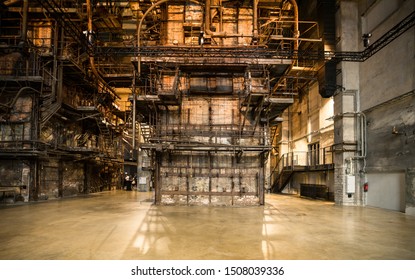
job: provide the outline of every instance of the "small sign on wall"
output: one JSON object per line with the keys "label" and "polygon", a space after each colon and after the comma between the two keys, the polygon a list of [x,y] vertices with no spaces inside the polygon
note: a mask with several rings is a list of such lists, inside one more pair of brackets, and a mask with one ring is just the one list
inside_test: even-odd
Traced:
{"label": "small sign on wall", "polygon": [[146,177],[139,177],[139,184],[142,185],[146,184]]}
{"label": "small sign on wall", "polygon": [[355,193],[355,188],[356,190],[355,183],[355,176],[353,175],[346,175],[346,193],[350,194]]}

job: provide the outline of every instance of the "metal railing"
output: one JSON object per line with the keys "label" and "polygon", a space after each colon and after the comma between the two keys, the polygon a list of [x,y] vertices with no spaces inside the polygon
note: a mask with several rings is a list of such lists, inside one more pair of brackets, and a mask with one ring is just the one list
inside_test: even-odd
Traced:
{"label": "metal railing", "polygon": [[11,152],[15,153],[22,152],[37,152],[44,151],[50,147],[50,144],[42,141],[30,140],[0,140],[0,151],[3,152]]}
{"label": "metal railing", "polygon": [[328,165],[332,165],[334,162],[333,154],[334,156],[333,150],[331,146],[311,151],[300,151],[287,153],[282,155],[273,169],[270,175],[272,185],[280,177],[283,171],[294,171],[296,167],[299,168],[305,168],[309,170],[313,170],[320,168],[327,168]]}

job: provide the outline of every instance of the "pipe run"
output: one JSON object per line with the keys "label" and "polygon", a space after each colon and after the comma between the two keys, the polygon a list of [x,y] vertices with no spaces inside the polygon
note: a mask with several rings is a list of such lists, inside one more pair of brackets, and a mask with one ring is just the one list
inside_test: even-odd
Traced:
{"label": "pipe run", "polygon": [[[236,33],[228,33],[222,30],[218,32],[213,32],[211,29],[211,0],[206,0],[205,5],[205,17],[204,30],[205,34],[212,37],[221,38],[248,37],[252,37],[251,35],[247,35]],[[255,38],[255,33],[259,33],[254,31],[257,29],[256,16],[257,14],[255,6],[256,5],[258,0],[254,0],[254,6],[253,11],[254,9],[253,15],[254,13],[253,20],[253,30],[254,36]]]}
{"label": "pipe run", "polygon": [[[219,32],[213,32],[211,29],[211,0],[206,0],[205,7],[205,25],[204,32],[208,35],[214,37],[226,38],[227,37],[247,37],[242,34],[228,34],[222,30]],[[293,7],[294,15],[294,39],[295,37],[294,45],[294,51],[298,51],[299,45],[298,39],[300,35],[299,28],[299,15],[298,6],[296,0],[288,0]],[[252,36],[254,39],[258,37],[258,4],[259,0],[253,0],[253,34]]]}
{"label": "pipe run", "polygon": [[[204,32],[208,35],[214,37],[219,37],[223,38],[230,37],[247,37],[247,35],[239,34],[229,34],[223,31],[217,32],[213,32],[211,29],[211,0],[205,0],[205,17]],[[295,0],[287,0],[292,4],[294,12],[294,38],[297,38],[294,42],[294,51],[298,51],[299,43],[298,45],[299,31],[299,17],[298,6]],[[141,34],[141,30],[144,18],[156,7],[161,5],[171,0],[160,0],[152,5],[144,14],[141,18],[139,23],[137,27],[137,48],[139,52],[141,45],[141,40],[140,36]],[[253,0],[253,38],[258,36],[258,0]],[[138,77],[141,73],[140,65],[138,65]],[[189,0],[194,3],[199,4],[199,2],[195,0]],[[87,0],[88,2],[91,0]]]}
{"label": "pipe run", "polygon": [[258,5],[259,0],[253,0],[253,35],[254,39],[258,38]]}
{"label": "pipe run", "polygon": [[294,38],[296,38],[296,40],[294,42],[294,51],[298,51],[299,47],[299,44],[298,39],[300,35],[299,28],[299,15],[298,6],[296,2],[296,0],[287,0],[293,5],[294,15]]}
{"label": "pipe run", "polygon": [[26,44],[27,38],[28,19],[29,2],[28,0],[24,0],[23,5],[22,25],[22,32],[20,42],[20,44],[24,46]]}

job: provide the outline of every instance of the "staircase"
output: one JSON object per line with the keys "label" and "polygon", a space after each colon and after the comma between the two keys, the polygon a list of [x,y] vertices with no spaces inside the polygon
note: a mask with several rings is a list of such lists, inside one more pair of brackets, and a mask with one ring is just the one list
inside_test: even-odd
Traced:
{"label": "staircase", "polygon": [[283,154],[277,163],[274,169],[271,173],[271,191],[277,193],[282,192],[289,182],[291,178],[295,172],[303,172],[308,170],[308,160],[307,162],[308,152],[291,152],[289,153]]}
{"label": "staircase", "polygon": [[152,132],[153,130],[151,126],[145,123],[141,123],[140,126],[141,130],[141,134],[145,143],[147,143],[149,142],[152,135]]}
{"label": "staircase", "polygon": [[289,156],[293,154],[288,153],[281,156],[271,173],[271,192],[276,193],[280,193],[285,187],[288,183],[292,176],[294,172],[293,164],[292,162],[293,156]]}
{"label": "staircase", "polygon": [[276,193],[281,193],[284,189],[290,180],[293,174],[294,174],[294,170],[292,168],[288,168],[284,170],[283,170],[277,174],[276,178],[271,186],[271,192]]}
{"label": "staircase", "polygon": [[108,124],[105,120],[104,118],[96,118],[98,128],[99,128],[101,138],[102,138],[103,147],[106,155],[111,157],[111,152],[113,151],[113,147],[112,136],[110,129],[108,126]]}
{"label": "staircase", "polygon": [[40,97],[42,101],[40,105],[40,124],[43,125],[53,117],[58,111],[61,107],[61,103],[58,99],[56,92],[53,88],[55,82],[56,84],[56,78],[50,72],[43,68],[43,77],[41,89],[41,93]]}
{"label": "staircase", "polygon": [[271,173],[271,192],[278,193],[282,192],[289,182],[295,172],[311,172],[333,170],[334,168],[333,159],[328,157],[328,155],[332,155],[332,151],[331,147],[320,149],[319,154],[322,159],[320,160],[313,160],[312,152],[299,151],[287,153],[281,156]]}

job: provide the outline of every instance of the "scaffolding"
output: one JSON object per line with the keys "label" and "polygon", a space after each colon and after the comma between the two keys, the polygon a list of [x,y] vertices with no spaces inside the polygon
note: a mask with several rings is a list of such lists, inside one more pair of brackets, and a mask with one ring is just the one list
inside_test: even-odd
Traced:
{"label": "scaffolding", "polygon": [[[39,6],[36,2],[18,1],[10,4],[1,14],[2,28],[0,34],[1,47],[0,52],[0,130],[0,156],[2,181],[0,186],[20,186],[22,190],[14,200],[26,201],[68,196],[111,189],[118,186],[122,157],[118,127],[121,122],[115,113],[117,109],[109,88],[101,87],[89,74],[88,58],[91,52],[80,27],[75,22],[81,20],[83,13],[81,1],[39,1]],[[14,22],[18,28],[11,26],[2,27],[5,22]],[[8,176],[12,170],[18,171],[18,176]]]}

